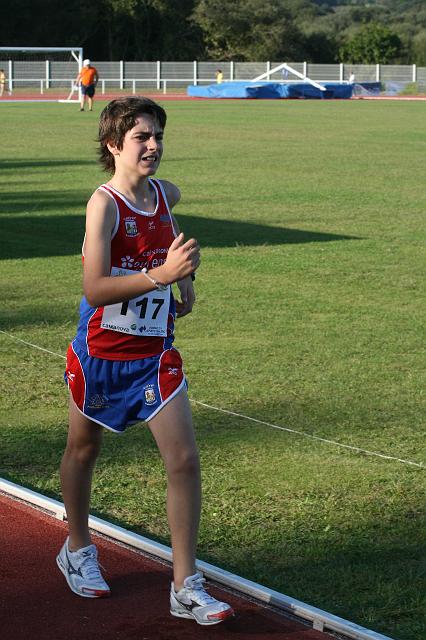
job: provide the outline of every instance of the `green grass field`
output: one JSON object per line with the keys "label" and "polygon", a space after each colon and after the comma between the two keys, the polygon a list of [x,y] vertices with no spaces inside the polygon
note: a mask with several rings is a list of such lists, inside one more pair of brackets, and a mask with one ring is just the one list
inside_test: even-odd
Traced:
{"label": "green grass field", "polygon": [[[198,302],[191,316],[178,321],[176,345],[184,357],[192,400],[334,442],[327,443],[218,411],[194,402],[193,407],[203,467],[204,500],[198,557],[399,640],[424,640],[426,635],[425,484],[425,208],[424,167],[426,107],[420,102],[213,101],[169,102],[164,159],[158,175],[179,184],[183,198],[175,212],[183,229],[200,240],[204,258],[196,279]],[[102,103],[98,100],[95,113],[79,113],[77,106],[50,104],[1,104],[2,154],[0,163],[1,287],[1,424],[0,476],[61,500],[58,469],[67,432],[67,393],[62,378],[64,352],[75,331],[81,288],[81,247],[86,199],[104,178],[96,162],[97,119]],[[165,476],[149,430],[137,425],[122,438],[107,433],[94,484],[93,513],[168,544],[165,508]],[[407,461],[398,461],[339,447],[339,443]],[[10,335],[52,351],[57,357],[14,340]]]}

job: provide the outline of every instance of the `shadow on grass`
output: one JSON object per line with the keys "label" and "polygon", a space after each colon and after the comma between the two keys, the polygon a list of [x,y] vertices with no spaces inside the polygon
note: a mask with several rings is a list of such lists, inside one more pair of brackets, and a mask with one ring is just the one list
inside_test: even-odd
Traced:
{"label": "shadow on grass", "polygon": [[77,215],[61,216],[57,215],[45,216],[28,215],[24,216],[0,216],[0,234],[2,241],[0,248],[0,260],[63,256],[80,254],[85,230],[85,217]]}
{"label": "shadow on grass", "polygon": [[[85,219],[83,215],[4,215],[0,216],[0,233],[2,240],[0,251],[0,259],[30,258],[72,255],[80,253],[85,230]],[[252,246],[327,242],[358,239],[352,236],[277,227],[245,222],[204,218],[190,215],[180,217],[180,223],[187,237],[192,236],[198,239],[202,247],[229,248],[239,246]],[[61,210],[81,204],[83,197],[77,195],[70,200],[65,194],[44,194],[43,200],[34,205],[39,209]],[[14,203],[17,211],[28,211],[29,205],[23,195],[19,204]],[[4,210],[7,206],[3,203],[0,208]]]}
{"label": "shadow on grass", "polygon": [[31,214],[40,218],[46,218],[48,224],[49,212],[52,211],[62,216],[75,207],[83,212],[85,211],[85,205],[90,193],[78,190],[73,191],[67,190],[56,191],[44,190],[28,192],[18,192],[14,190],[7,191],[3,189],[1,194],[0,205],[0,219],[12,217],[15,220],[19,219],[19,214],[24,214],[26,220],[30,219]]}
{"label": "shadow on grass", "polygon": [[[53,305],[51,300],[45,299],[40,301],[37,305],[33,305],[26,309],[24,314],[21,308],[11,308],[6,310],[0,311],[0,329],[8,333],[17,330],[38,327],[46,327],[46,331],[63,331],[65,319],[69,322],[72,322],[72,328],[68,330],[71,338],[79,321],[78,310],[78,303],[83,293],[77,292],[77,302],[71,302],[67,300],[55,300]],[[37,283],[30,283],[28,291],[37,291]],[[80,277],[80,273],[76,272],[77,277]]]}
{"label": "shadow on grass", "polygon": [[18,159],[0,159],[0,170],[8,170],[40,168],[48,167],[52,169],[65,167],[90,165],[94,164],[93,160],[70,159],[62,160],[40,160]]}
{"label": "shadow on grass", "polygon": [[355,237],[329,233],[318,232],[264,225],[256,223],[218,219],[211,219],[189,215],[178,217],[177,218],[187,237],[194,236],[199,240],[202,247],[224,247],[269,245],[292,244],[298,244],[359,239]]}

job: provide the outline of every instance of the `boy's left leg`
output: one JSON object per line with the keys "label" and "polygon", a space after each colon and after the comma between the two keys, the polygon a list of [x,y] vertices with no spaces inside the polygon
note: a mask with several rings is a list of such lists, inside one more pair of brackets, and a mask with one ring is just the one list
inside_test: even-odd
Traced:
{"label": "boy's left leg", "polygon": [[167,495],[167,511],[173,547],[174,580],[176,587],[181,588],[186,577],[195,573],[195,560],[201,504],[201,487],[199,458],[192,423],[192,416],[186,391],[182,391],[165,406],[148,424],[155,439],[164,462],[168,478]]}
{"label": "boy's left leg", "polygon": [[194,619],[201,625],[210,625],[219,623],[233,615],[233,610],[228,604],[218,601],[205,591],[201,574],[197,573],[195,565],[196,551],[201,504],[201,486],[199,458],[192,423],[192,416],[186,390],[183,390],[174,398],[149,422],[149,426],[156,441],[165,464],[168,479],[167,498],[167,509],[172,543],[174,582],[172,583],[170,597],[172,616]]}

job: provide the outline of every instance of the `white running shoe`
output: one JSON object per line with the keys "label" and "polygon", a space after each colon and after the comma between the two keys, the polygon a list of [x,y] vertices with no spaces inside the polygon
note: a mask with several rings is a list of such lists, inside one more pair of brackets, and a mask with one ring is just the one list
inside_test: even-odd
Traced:
{"label": "white running shoe", "polygon": [[233,609],[227,603],[221,602],[209,595],[202,584],[206,581],[199,572],[194,575],[189,577],[184,580],[184,587],[176,593],[172,582],[170,596],[170,613],[174,616],[183,618],[194,619],[199,625],[212,625],[220,623],[234,614]]}
{"label": "white running shoe", "polygon": [[97,547],[93,544],[73,552],[69,551],[68,544],[69,539],[68,537],[56,559],[59,568],[64,575],[71,590],[78,595],[84,597],[93,598],[106,597],[110,595],[110,590],[103,578],[100,571],[97,558]]}

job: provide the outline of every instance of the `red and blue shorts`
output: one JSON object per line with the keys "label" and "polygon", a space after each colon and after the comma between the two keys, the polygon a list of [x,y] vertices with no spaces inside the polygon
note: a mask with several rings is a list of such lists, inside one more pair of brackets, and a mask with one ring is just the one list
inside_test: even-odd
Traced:
{"label": "red and blue shorts", "polygon": [[186,379],[184,374],[181,356],[176,349],[170,348],[155,356],[138,360],[120,361],[108,360],[92,357],[73,340],[68,349],[66,367],[64,377],[74,401],[81,412],[91,420],[115,432],[124,432],[127,426],[140,421],[149,421],[174,397],[186,386]]}

